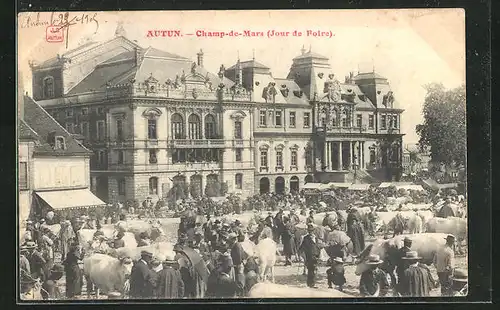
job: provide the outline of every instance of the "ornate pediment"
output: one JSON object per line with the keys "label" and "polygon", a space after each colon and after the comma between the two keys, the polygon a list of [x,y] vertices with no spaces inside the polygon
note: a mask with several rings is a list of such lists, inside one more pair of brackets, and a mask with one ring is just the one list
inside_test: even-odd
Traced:
{"label": "ornate pediment", "polygon": [[262,151],[269,150],[270,146],[266,144],[264,144],[260,146],[259,149],[260,150]]}
{"label": "ornate pediment", "polygon": [[149,119],[154,119],[159,118],[162,114],[161,110],[157,108],[148,108],[143,112],[143,116]]}
{"label": "ornate pediment", "polygon": [[239,110],[240,111],[234,111],[236,112],[232,113],[230,117],[235,120],[240,120],[246,117],[247,115],[243,111]]}

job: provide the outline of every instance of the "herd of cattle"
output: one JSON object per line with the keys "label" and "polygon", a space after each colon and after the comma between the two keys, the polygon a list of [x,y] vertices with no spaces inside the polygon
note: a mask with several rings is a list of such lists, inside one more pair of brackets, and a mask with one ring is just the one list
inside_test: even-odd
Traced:
{"label": "herd of cattle", "polygon": [[[94,240],[95,229],[80,229],[79,234],[80,244],[86,255],[83,261],[83,271],[87,284],[87,293],[92,285],[101,293],[117,292],[126,293],[133,260],[139,260],[141,251],[147,250],[160,260],[164,260],[167,254],[172,251],[177,238],[178,218],[170,218],[155,221],[131,219],[127,221],[127,231],[124,237],[125,247],[117,249],[109,248],[104,240]],[[418,252],[425,262],[430,264],[439,246],[444,245],[446,234],[453,234],[457,240],[457,249],[461,252],[461,246],[467,236],[467,220],[464,212],[457,206],[456,214],[461,217],[436,218],[431,205],[406,205],[407,210],[376,212],[374,227],[385,234],[390,231],[396,214],[401,213],[405,220],[405,227],[413,242],[412,249]],[[241,245],[248,255],[255,257],[260,266],[260,279],[264,280],[269,276],[272,283],[260,283],[252,288],[248,297],[327,297],[320,291],[301,288],[283,287],[274,283],[274,267],[278,259],[279,251],[276,243],[271,237],[260,241],[256,245],[247,238]],[[402,247],[404,235],[398,235],[392,238],[377,239],[366,248],[357,258],[357,264],[370,254],[378,254],[382,260],[392,261],[391,256],[397,254],[397,249]],[[248,213],[236,215],[227,215],[220,218],[223,222],[232,222],[237,219],[250,231],[254,229],[259,217],[267,217],[267,211],[260,214]],[[314,214],[316,233],[321,240],[328,240],[332,238],[329,228],[321,226],[326,213]],[[301,236],[306,234],[305,216],[299,215],[301,223],[296,226],[296,240],[301,240]],[[151,245],[144,247],[136,247],[140,233],[146,233],[152,241]],[[106,224],[101,228],[108,240],[113,239],[114,227],[110,224]],[[368,220],[367,214],[373,211],[368,207],[359,207],[358,211],[363,221]],[[330,212],[331,217],[343,216],[347,217],[347,211]],[[57,224],[49,226],[54,234],[58,235],[61,226]],[[362,264],[358,264],[357,275],[361,273]],[[342,237],[346,239],[347,246],[350,238],[343,233]],[[335,293],[341,297],[347,294],[339,292]],[[322,260],[327,259],[327,255],[322,254]],[[333,297],[330,291],[328,297]]]}

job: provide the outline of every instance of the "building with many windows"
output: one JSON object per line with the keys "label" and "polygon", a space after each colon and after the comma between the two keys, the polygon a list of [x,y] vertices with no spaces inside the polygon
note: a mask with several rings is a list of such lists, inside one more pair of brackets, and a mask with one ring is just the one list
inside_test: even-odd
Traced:
{"label": "building with many windows", "polygon": [[375,73],[351,75],[341,85],[332,73],[327,58],[304,50],[294,60],[287,78],[273,78],[270,68],[254,59],[247,61],[238,60],[227,68],[223,64],[217,73],[208,72],[203,65],[204,56],[201,50],[196,54],[196,61],[153,48],[142,48],[119,33],[112,40],[98,43],[89,43],[39,64],[32,64],[33,82],[33,97],[70,132],[82,135],[86,146],[94,151],[91,161],[91,181],[93,192],[106,201],[165,197],[175,184],[197,184],[202,193],[208,183],[218,182],[226,184],[229,191],[247,196],[261,192],[285,192],[298,190],[308,181],[350,181],[371,178],[394,179],[400,172],[401,135],[399,131],[402,110],[397,108],[387,80]]}

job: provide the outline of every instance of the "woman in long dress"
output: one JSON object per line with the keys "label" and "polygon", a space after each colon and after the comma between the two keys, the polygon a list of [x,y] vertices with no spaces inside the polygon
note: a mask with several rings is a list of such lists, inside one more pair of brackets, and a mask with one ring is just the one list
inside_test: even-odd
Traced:
{"label": "woman in long dress", "polygon": [[81,248],[77,243],[73,243],[70,247],[69,253],[67,254],[66,258],[63,263],[65,271],[66,279],[65,278],[66,286],[66,290],[65,294],[67,298],[73,298],[78,295],[81,295],[82,291],[82,273],[78,263],[82,257],[82,253]]}

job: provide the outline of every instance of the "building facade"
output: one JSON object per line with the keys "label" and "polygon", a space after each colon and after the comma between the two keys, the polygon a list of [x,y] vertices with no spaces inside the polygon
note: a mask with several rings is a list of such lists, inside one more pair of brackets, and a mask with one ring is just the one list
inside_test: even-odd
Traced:
{"label": "building facade", "polygon": [[373,73],[358,75],[341,84],[334,78],[326,57],[304,52],[294,59],[288,78],[274,78],[269,67],[255,60],[237,61],[227,68],[222,64],[217,74],[207,71],[203,65],[204,56],[201,50],[196,55],[196,61],[153,48],[142,48],[119,32],[111,40],[101,43],[90,43],[39,64],[32,64],[33,82],[33,95],[55,119],[70,132],[84,136],[85,145],[94,152],[91,162],[91,188],[104,201],[157,199],[166,197],[175,184],[196,184],[202,195],[207,184],[217,182],[226,184],[228,191],[239,193],[244,197],[257,193],[299,191],[305,182],[356,179],[351,175],[356,162],[359,178],[384,170],[383,179],[392,178],[399,173],[401,154],[396,148],[401,139],[399,132],[401,110],[395,108],[395,102],[387,80]]}
{"label": "building facade", "polygon": [[44,216],[49,211],[60,211],[66,209],[100,206],[105,204],[90,192],[90,157],[92,153],[84,147],[39,105],[29,97],[20,96],[20,115],[18,125],[18,166],[19,202],[19,218],[21,227],[28,218]]}

